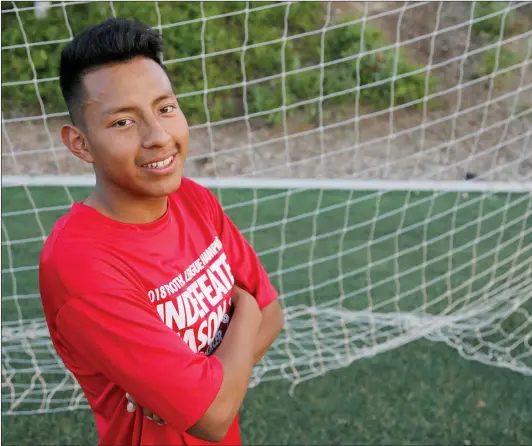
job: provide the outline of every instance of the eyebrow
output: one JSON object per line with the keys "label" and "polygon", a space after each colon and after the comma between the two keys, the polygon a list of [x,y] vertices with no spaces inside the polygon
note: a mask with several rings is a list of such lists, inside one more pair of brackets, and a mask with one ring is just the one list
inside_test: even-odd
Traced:
{"label": "eyebrow", "polygon": [[[130,112],[134,111],[138,108],[134,106],[121,106],[113,108],[104,110],[103,114],[106,116],[112,115],[125,112]],[[166,99],[175,98],[176,97],[174,93],[169,92],[161,95],[156,98],[152,103],[152,105],[162,101]]]}

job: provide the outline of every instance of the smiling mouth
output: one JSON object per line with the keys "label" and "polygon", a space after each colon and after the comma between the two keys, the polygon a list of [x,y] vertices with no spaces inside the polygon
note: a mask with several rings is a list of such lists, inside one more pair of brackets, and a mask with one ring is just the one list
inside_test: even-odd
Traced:
{"label": "smiling mouth", "polygon": [[161,161],[156,162],[142,165],[142,167],[152,169],[161,169],[170,165],[175,157],[175,155],[173,155]]}

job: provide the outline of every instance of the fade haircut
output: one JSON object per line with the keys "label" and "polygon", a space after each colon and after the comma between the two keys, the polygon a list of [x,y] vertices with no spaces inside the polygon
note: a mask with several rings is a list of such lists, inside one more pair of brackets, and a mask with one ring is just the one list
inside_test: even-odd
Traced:
{"label": "fade haircut", "polygon": [[87,73],[104,65],[128,61],[136,57],[141,56],[154,60],[168,74],[162,63],[161,56],[163,49],[163,41],[158,32],[141,22],[116,18],[110,18],[84,30],[65,46],[61,53],[60,66],[60,87],[72,121],[74,125],[83,124],[82,114],[85,97],[83,78]]}

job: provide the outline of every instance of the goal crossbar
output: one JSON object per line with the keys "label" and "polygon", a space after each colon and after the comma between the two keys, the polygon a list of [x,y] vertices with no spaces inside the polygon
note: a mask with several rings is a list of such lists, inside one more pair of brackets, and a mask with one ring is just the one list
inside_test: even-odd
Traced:
{"label": "goal crossbar", "polygon": [[[532,182],[507,182],[473,181],[468,180],[458,181],[407,180],[403,181],[391,180],[360,180],[338,179],[302,179],[280,178],[253,178],[231,177],[220,178],[202,177],[193,177],[192,179],[205,187],[214,188],[241,189],[296,189],[315,190],[392,191],[426,191],[459,192],[510,193],[532,193]],[[89,187],[95,185],[95,175],[39,175],[35,176],[25,175],[4,175],[2,179],[2,187],[15,187],[19,186],[34,187],[60,187],[64,186],[75,187]]]}

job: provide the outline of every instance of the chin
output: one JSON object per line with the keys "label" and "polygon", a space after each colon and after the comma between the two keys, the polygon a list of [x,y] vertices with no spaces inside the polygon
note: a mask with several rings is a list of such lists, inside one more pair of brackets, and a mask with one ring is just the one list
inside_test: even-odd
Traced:
{"label": "chin", "polygon": [[168,196],[177,191],[181,185],[182,177],[181,173],[168,178],[162,179],[155,184],[149,186],[147,191],[150,196],[154,198]]}

